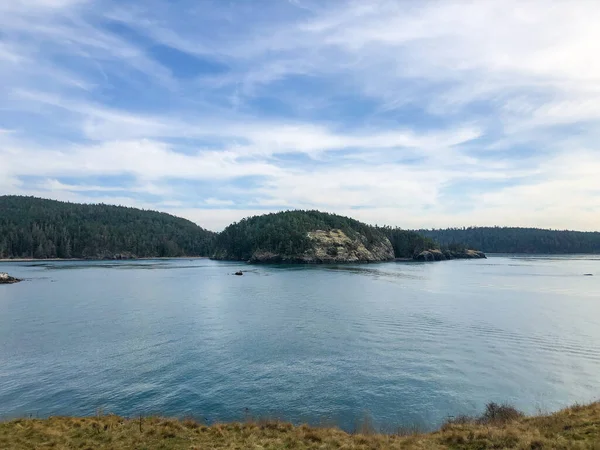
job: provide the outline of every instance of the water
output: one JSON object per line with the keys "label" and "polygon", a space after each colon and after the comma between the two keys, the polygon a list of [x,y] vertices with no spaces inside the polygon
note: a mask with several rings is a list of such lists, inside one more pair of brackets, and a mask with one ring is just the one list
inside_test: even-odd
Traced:
{"label": "water", "polygon": [[[249,415],[277,417],[296,422],[335,423],[349,430],[367,414],[380,426],[415,425],[433,428],[450,415],[479,413],[488,401],[509,402],[529,413],[554,410],[572,403],[596,400],[600,395],[600,257],[492,257],[486,260],[427,263],[390,263],[361,266],[250,266],[206,260],[164,260],[125,262],[71,262],[1,263],[0,270],[26,280],[18,284],[0,286],[0,417],[96,414],[97,409],[129,416],[148,414],[191,416],[207,421],[240,420]],[[241,268],[250,271],[240,278],[231,274]]]}

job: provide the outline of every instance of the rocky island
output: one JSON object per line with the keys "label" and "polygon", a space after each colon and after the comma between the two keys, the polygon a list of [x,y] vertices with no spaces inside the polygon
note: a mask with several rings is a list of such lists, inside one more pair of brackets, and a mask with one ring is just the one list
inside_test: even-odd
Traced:
{"label": "rocky island", "polygon": [[309,264],[336,263],[363,263],[391,261],[398,258],[421,261],[436,261],[450,259],[484,257],[483,253],[471,250],[441,250],[434,241],[415,232],[389,227],[375,227],[347,217],[316,211],[307,211],[295,210],[247,218],[229,226],[216,237],[213,259],[245,261],[252,263],[305,263]]}
{"label": "rocky island", "polygon": [[315,211],[287,211],[278,213],[251,217],[229,226],[217,236],[213,258],[221,260],[239,260],[254,263],[320,263],[371,262],[390,261],[394,259],[394,248],[384,232],[374,227],[346,217]]}
{"label": "rocky island", "polygon": [[16,283],[21,281],[20,279],[12,277],[6,273],[0,273],[0,284],[11,284]]}

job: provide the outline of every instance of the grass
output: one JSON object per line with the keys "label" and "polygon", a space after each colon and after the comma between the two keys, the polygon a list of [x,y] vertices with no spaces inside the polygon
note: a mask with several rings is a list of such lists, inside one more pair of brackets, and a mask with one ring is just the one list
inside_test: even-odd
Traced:
{"label": "grass", "polygon": [[350,434],[335,428],[323,428],[304,425],[297,426],[277,421],[257,421],[246,423],[226,423],[207,426],[192,420],[181,420],[156,417],[128,419],[113,415],[102,415],[95,417],[53,417],[46,419],[19,419],[0,423],[0,449],[166,449],[351,449],[463,449],[468,450],[491,449],[587,449],[600,450],[600,401],[585,406],[577,405],[550,415],[527,417],[508,405],[489,404],[483,416],[477,418],[461,417],[445,424],[439,431],[428,433],[414,432],[393,434],[378,434],[368,427],[360,432]]}

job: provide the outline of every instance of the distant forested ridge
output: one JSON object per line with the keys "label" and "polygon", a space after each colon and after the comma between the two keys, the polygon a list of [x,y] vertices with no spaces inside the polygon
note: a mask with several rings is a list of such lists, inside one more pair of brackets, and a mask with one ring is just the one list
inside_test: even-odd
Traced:
{"label": "distant forested ridge", "polygon": [[600,232],[565,231],[531,228],[505,227],[471,227],[467,228],[458,228],[423,230],[417,232],[432,239],[444,246],[459,244],[472,248],[476,248],[487,253],[515,253],[538,254],[562,254],[577,253],[600,254]]}
{"label": "distant forested ridge", "polygon": [[125,207],[100,204],[76,204],[24,196],[0,196],[0,258],[101,258],[146,257],[207,256],[211,253],[215,233],[203,229],[190,221],[164,213]]}

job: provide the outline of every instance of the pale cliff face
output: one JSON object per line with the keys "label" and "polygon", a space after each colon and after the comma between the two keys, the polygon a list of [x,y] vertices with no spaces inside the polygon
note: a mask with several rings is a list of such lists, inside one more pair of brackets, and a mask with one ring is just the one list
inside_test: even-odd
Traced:
{"label": "pale cliff face", "polygon": [[295,262],[316,263],[369,262],[388,261],[394,259],[393,247],[388,239],[384,238],[374,243],[369,244],[366,238],[360,235],[356,238],[351,238],[338,228],[328,231],[317,230],[307,233],[312,243],[311,248],[303,254],[295,255],[283,255],[267,252],[255,252],[250,261],[255,262]]}
{"label": "pale cliff face", "polygon": [[313,252],[312,256],[316,259],[322,261],[342,262],[381,261],[389,260],[394,258],[394,252],[391,244],[387,238],[379,242],[369,245],[361,239],[352,239],[339,229],[327,231],[318,230],[307,234],[313,243]]}

